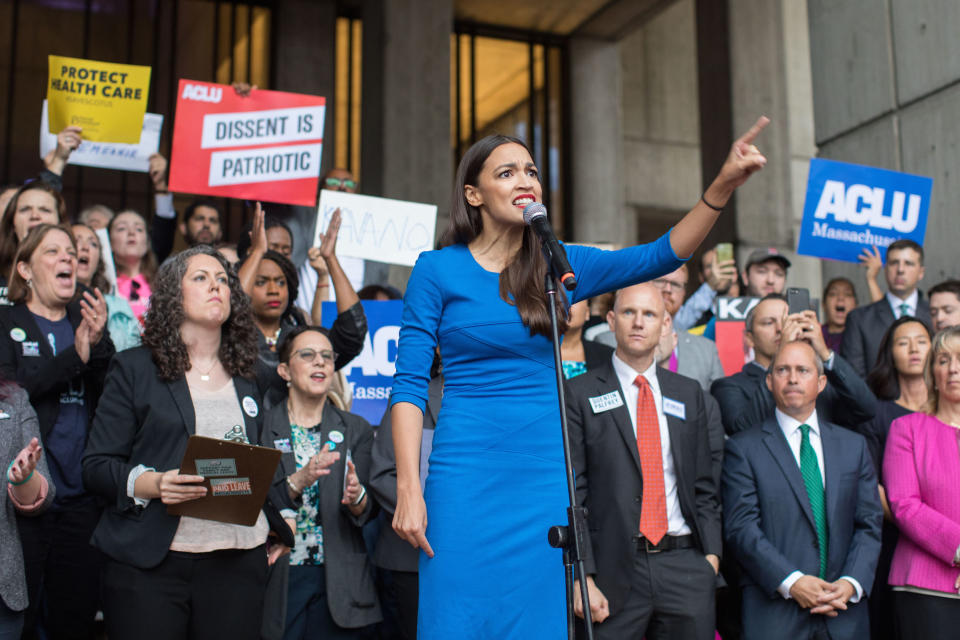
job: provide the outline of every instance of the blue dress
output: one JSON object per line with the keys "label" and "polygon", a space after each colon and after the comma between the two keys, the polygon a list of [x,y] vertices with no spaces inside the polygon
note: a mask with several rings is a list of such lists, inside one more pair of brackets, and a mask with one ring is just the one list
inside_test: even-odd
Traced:
{"label": "blue dress", "polygon": [[[538,638],[557,640],[567,637],[562,553],[547,544],[548,527],[566,523],[567,496],[552,347],[546,336],[531,336],[515,308],[499,296],[499,274],[482,269],[464,244],[421,254],[407,284],[391,404],[409,402],[424,410],[434,347],[440,345],[445,382],[442,406],[436,427],[425,490],[428,524],[426,534],[436,557],[420,556],[418,635],[419,640]],[[653,243],[613,252],[578,246],[565,248],[580,283],[570,297],[572,302],[672,272],[682,264],[671,249],[668,234]]]}

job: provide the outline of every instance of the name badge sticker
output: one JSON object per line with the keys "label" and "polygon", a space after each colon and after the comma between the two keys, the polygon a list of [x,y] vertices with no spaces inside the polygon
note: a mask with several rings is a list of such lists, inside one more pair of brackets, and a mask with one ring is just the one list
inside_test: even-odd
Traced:
{"label": "name badge sticker", "polygon": [[28,357],[40,357],[39,343],[34,341],[25,341],[21,343],[22,345],[23,356]]}
{"label": "name badge sticker", "polygon": [[11,330],[9,334],[12,340],[19,342],[23,342],[26,338],[26,333],[22,328],[16,327]]}
{"label": "name badge sticker", "polygon": [[600,413],[625,405],[619,391],[616,390],[600,396],[588,398],[594,415]]}
{"label": "name badge sticker", "polygon": [[665,396],[663,398],[663,410],[665,414],[673,416],[681,420],[685,420],[685,403],[675,400],[669,398]]}
{"label": "name badge sticker", "polygon": [[2,410],[0,410],[0,420],[10,419],[11,415],[6,412]]}
{"label": "name badge sticker", "polygon": [[344,442],[344,435],[339,430],[334,430],[329,433],[329,440],[336,444],[340,444]]}
{"label": "name badge sticker", "polygon": [[286,453],[292,452],[292,447],[289,438],[284,438],[280,439],[274,439],[274,448]]}

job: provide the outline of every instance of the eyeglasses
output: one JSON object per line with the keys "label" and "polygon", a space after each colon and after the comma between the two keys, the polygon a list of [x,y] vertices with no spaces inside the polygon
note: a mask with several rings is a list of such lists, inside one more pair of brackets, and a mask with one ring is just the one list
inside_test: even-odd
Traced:
{"label": "eyeglasses", "polygon": [[138,301],[140,298],[139,290],[141,287],[141,283],[136,280],[131,280],[131,288],[129,296],[129,301],[134,302]]}
{"label": "eyeglasses", "polygon": [[346,179],[342,179],[331,177],[325,179],[325,185],[329,187],[336,188],[342,185],[348,189],[356,189],[358,185],[357,181]]}
{"label": "eyeglasses", "polygon": [[313,363],[318,354],[325,363],[334,364],[338,355],[333,350],[320,350],[320,351],[310,348],[304,348],[294,352],[294,356],[306,363]]}
{"label": "eyeglasses", "polygon": [[672,289],[673,291],[680,292],[685,289],[685,284],[669,281],[662,278],[657,279],[653,280],[653,284],[660,290],[667,290]]}

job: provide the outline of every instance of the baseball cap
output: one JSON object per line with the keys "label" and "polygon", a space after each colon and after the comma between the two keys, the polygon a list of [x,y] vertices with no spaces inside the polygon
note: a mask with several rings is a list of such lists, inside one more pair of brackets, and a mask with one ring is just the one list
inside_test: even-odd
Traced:
{"label": "baseball cap", "polygon": [[747,271],[751,266],[770,261],[777,261],[786,271],[791,265],[790,261],[784,256],[774,247],[756,249],[751,252],[744,267]]}

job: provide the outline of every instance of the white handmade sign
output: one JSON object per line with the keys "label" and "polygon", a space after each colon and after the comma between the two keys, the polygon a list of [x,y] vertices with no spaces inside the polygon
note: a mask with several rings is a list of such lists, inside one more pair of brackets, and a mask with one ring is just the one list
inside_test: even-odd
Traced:
{"label": "white handmade sign", "polygon": [[334,191],[322,190],[320,198],[314,246],[319,246],[319,234],[325,232],[331,217],[336,209],[340,208],[342,219],[336,250],[338,255],[408,266],[414,265],[420,253],[434,248],[437,207],[433,205]]}

